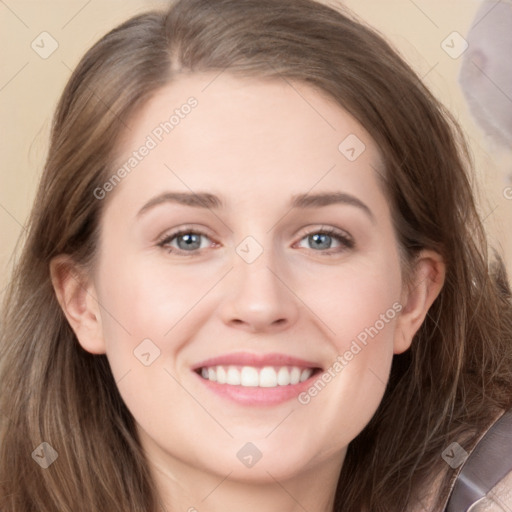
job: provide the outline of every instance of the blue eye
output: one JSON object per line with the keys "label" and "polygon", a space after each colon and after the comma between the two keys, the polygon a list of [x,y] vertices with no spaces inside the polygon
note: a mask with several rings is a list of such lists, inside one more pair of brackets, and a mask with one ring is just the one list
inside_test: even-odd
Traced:
{"label": "blue eye", "polygon": [[[179,248],[183,250],[194,249],[199,249],[201,245],[201,239],[200,241],[201,234],[191,233],[187,233],[185,234],[179,235],[175,237]],[[180,244],[181,241],[184,244]]]}
{"label": "blue eye", "polygon": [[[311,232],[301,239],[301,243],[305,239],[309,245],[309,248],[314,248],[318,250],[317,252],[333,249],[332,244],[334,240],[339,244],[337,248],[341,247],[341,250],[346,249],[350,249],[354,247],[354,241],[346,235],[331,228],[326,228],[317,231]],[[331,251],[330,255],[333,255]],[[339,250],[335,252],[340,252]]]}
{"label": "blue eye", "polygon": [[[176,253],[185,252],[192,256],[196,254],[198,250],[205,247],[205,245],[201,246],[201,237],[208,238],[206,234],[198,231],[184,229],[167,236],[157,244],[159,246],[165,248],[171,253]],[[171,245],[175,241],[178,247]],[[207,243],[206,247],[208,247]]]}
{"label": "blue eye", "polygon": [[[170,253],[182,256],[198,256],[201,249],[211,247],[216,244],[210,239],[206,233],[188,228],[184,228],[167,235],[156,244],[165,249]],[[315,252],[319,252],[323,255],[331,256],[352,248],[356,245],[353,240],[348,234],[331,228],[323,228],[306,234],[300,241],[301,244],[305,239],[309,246],[305,248],[312,248]],[[209,240],[211,243],[202,243],[204,239]],[[337,247],[333,247],[333,242],[338,243]]]}

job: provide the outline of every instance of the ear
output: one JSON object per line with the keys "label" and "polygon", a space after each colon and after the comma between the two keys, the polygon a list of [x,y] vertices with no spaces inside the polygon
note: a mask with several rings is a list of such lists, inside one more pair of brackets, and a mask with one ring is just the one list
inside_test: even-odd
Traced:
{"label": "ear", "polygon": [[411,278],[402,293],[401,302],[403,308],[397,321],[394,344],[394,353],[399,354],[409,349],[414,336],[422,324],[432,304],[439,294],[444,284],[446,267],[441,255],[434,251],[425,250],[420,252],[416,260]]}
{"label": "ear", "polygon": [[84,269],[79,268],[69,255],[59,255],[50,261],[50,272],[52,284],[61,307],[81,346],[87,351],[94,354],[104,354],[105,350],[99,304],[97,300],[94,285]]}

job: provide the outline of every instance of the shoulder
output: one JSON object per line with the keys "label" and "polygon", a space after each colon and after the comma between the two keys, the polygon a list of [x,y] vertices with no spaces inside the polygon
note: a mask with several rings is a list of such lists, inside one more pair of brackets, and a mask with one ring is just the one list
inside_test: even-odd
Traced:
{"label": "shoulder", "polygon": [[[496,409],[492,415],[492,420],[488,424],[486,428],[479,432],[474,431],[464,439],[459,440],[467,453],[462,463],[456,468],[447,464],[441,465],[438,472],[433,478],[430,483],[417,494],[410,512],[444,512],[458,478],[465,465],[465,461],[471,456],[477,446],[481,447],[484,443],[479,444],[489,433],[489,437],[496,437],[495,433],[489,431],[501,417],[505,415],[506,411],[502,409]],[[512,468],[484,497],[470,507],[466,512],[512,512]],[[488,450],[484,449],[478,456],[489,455]],[[447,460],[443,456],[446,450],[439,457]],[[495,448],[490,451],[496,454]],[[508,443],[508,433],[506,437]],[[510,421],[510,412],[508,416]]]}
{"label": "shoulder", "polygon": [[481,499],[468,509],[468,512],[508,512],[512,510],[512,470],[486,495],[486,497]]}

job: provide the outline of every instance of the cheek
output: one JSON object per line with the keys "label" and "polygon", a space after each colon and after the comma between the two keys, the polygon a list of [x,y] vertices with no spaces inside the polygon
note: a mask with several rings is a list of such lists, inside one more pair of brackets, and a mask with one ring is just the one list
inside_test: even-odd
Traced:
{"label": "cheek", "polygon": [[302,295],[321,320],[322,328],[334,351],[331,363],[315,388],[310,388],[302,398],[303,405],[314,402],[323,415],[331,416],[331,422],[341,424],[345,430],[339,431],[340,443],[349,432],[355,437],[373,415],[381,400],[386,386],[393,356],[395,329],[402,306],[400,302],[401,278],[400,269],[395,260],[373,260],[369,262],[362,262],[342,268],[336,273],[331,272],[318,281],[326,283],[323,287],[303,287]]}
{"label": "cheek", "polygon": [[120,333],[122,338],[126,338],[129,332],[133,339],[149,337],[161,339],[187,314],[211,286],[211,280],[197,272],[186,272],[158,262],[155,264],[151,258],[135,258],[125,257],[119,264],[113,259],[105,260],[99,276],[100,286],[100,301],[107,311],[105,316],[104,331],[106,338],[113,342]]}
{"label": "cheek", "polygon": [[[191,453],[199,458],[203,451],[215,455],[210,460],[222,461],[239,447],[222,441],[222,431],[215,446],[204,446],[196,440],[205,436],[205,426],[197,422],[205,413],[179,383],[179,362],[181,349],[196,339],[198,331],[208,325],[219,326],[221,321],[214,315],[220,299],[224,299],[225,283],[220,283],[216,293],[208,293],[226,271],[221,263],[178,267],[161,259],[112,253],[103,259],[99,271],[99,299],[105,310],[103,327],[109,361],[121,396],[141,427],[170,452],[187,460]],[[286,281],[294,292],[283,296],[303,311],[293,329],[309,331],[333,355],[330,382],[306,392],[309,402],[292,402],[295,422],[275,431],[270,439],[262,438],[258,445],[268,453],[275,453],[292,438],[301,446],[309,446],[305,452],[298,450],[291,462],[304,464],[305,460],[318,461],[341,451],[367,424],[381,401],[392,358],[392,343],[395,320],[393,305],[399,297],[400,271],[374,255],[338,266],[313,264],[288,265]],[[237,435],[235,444],[241,442],[248,432],[259,434],[258,422],[241,420],[219,410],[215,413],[221,423]],[[283,473],[293,466],[287,458],[270,459],[272,471],[281,464]],[[149,352],[149,359],[159,356],[148,367],[135,357]],[[265,436],[285,415],[271,418]],[[168,440],[171,436],[180,440],[177,447]],[[150,339],[142,350],[137,351],[142,341]],[[178,376],[176,380],[165,369]]]}
{"label": "cheek", "polygon": [[401,305],[384,289],[378,293],[375,289],[373,295],[365,295],[362,288],[362,297],[372,297],[371,301],[354,297],[350,294],[343,297],[347,302],[340,300],[336,307],[331,310],[330,325],[335,333],[329,337],[335,354],[330,364],[314,383],[303,393],[299,396],[299,402],[304,408],[308,417],[321,418],[320,435],[329,440],[326,444],[326,449],[332,453],[351,442],[364,428],[372,418],[380,404],[385,391],[393,358],[393,345],[396,321]]}
{"label": "cheek", "polygon": [[155,257],[126,255],[122,258],[113,251],[102,262],[98,274],[99,301],[103,307],[102,316],[102,326],[108,359],[116,382],[123,379],[119,389],[128,403],[140,403],[142,389],[152,389],[152,394],[156,394],[156,387],[165,380],[165,387],[161,391],[166,395],[169,385],[175,386],[164,372],[164,368],[175,368],[181,352],[208,318],[204,310],[208,302],[205,298],[209,291],[225,270],[208,267],[191,266],[180,269],[160,258],[155,262]]}
{"label": "cheek", "polygon": [[330,338],[340,353],[348,349],[352,340],[357,339],[364,343],[366,337],[379,338],[384,343],[392,338],[395,321],[398,312],[401,308],[399,302],[401,294],[401,273],[397,260],[390,257],[386,259],[380,258],[356,259],[344,266],[316,269],[314,279],[304,280],[300,284],[300,295],[323,322]]}
{"label": "cheek", "polygon": [[[102,327],[107,357],[120,394],[134,417],[150,431],[158,424],[165,404],[183,393],[179,386],[165,370],[174,367],[168,363],[174,359],[182,344],[189,340],[190,332],[183,332],[182,326],[188,322],[180,322],[205,290],[194,288],[183,273],[173,271],[171,280],[171,271],[164,265],[147,264],[150,259],[125,255],[122,259],[112,251],[103,261],[98,270],[98,299],[102,306]],[[186,420],[186,414],[181,411],[182,419]]]}

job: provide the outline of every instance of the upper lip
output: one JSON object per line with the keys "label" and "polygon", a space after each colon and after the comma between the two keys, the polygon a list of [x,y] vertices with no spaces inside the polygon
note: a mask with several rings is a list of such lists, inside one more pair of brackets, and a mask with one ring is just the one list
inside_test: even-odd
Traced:
{"label": "upper lip", "polygon": [[294,366],[308,368],[322,368],[317,363],[285,354],[277,353],[259,354],[243,352],[222,355],[204,360],[192,367],[192,370],[197,370],[204,367],[208,367],[224,365],[233,365],[258,367],[271,366]]}

